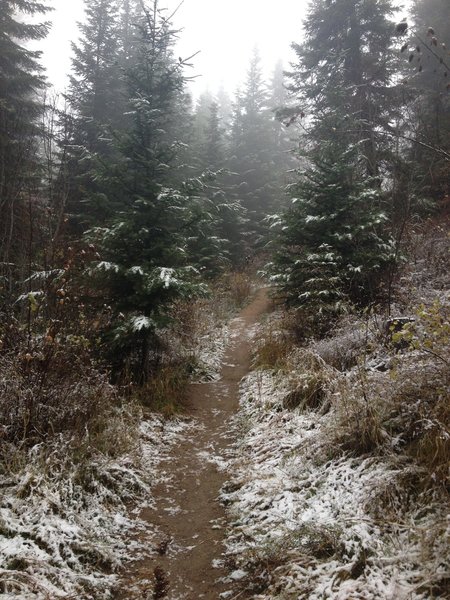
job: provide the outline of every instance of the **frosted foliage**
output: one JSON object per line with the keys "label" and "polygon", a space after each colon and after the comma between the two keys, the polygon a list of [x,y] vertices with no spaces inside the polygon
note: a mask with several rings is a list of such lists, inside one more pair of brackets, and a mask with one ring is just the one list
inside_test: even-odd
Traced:
{"label": "frosted foliage", "polygon": [[177,279],[174,277],[175,273],[174,269],[166,268],[162,268],[160,269],[160,273],[159,275],[164,287],[168,288],[172,285],[177,285],[178,283]]}
{"label": "frosted foliage", "polygon": [[132,331],[137,332],[150,329],[154,326],[154,322],[149,318],[145,316],[142,315],[134,317],[131,319]]}
{"label": "frosted foliage", "polygon": [[117,264],[105,261],[100,261],[96,266],[97,269],[101,271],[118,273],[120,269],[119,268]]}
{"label": "frosted foliage", "polygon": [[287,378],[267,371],[257,371],[250,374],[242,384],[241,411],[236,423],[241,433],[232,470],[233,478],[223,490],[223,499],[229,507],[232,525],[227,542],[227,553],[238,567],[249,572],[265,591],[251,597],[260,600],[278,599],[339,600],[357,599],[372,600],[423,600],[430,597],[426,582],[442,579],[445,570],[446,542],[449,533],[445,518],[445,507],[430,499],[426,510],[421,506],[401,507],[397,517],[384,515],[380,498],[385,495],[394,497],[399,477],[414,477],[415,469],[400,459],[374,454],[353,457],[330,449],[330,434],[336,419],[335,408],[325,413],[283,409],[283,400],[288,392]]}
{"label": "frosted foliage", "polygon": [[109,599],[117,581],[117,569],[131,558],[141,557],[151,549],[152,531],[146,533],[147,544],[130,540],[130,534],[146,526],[134,516],[129,514],[125,502],[152,504],[151,486],[158,481],[159,464],[190,424],[176,420],[168,422],[153,414],[137,430],[139,454],[128,454],[118,459],[109,458],[97,452],[87,464],[78,465],[67,459],[67,439],[55,444],[51,453],[38,446],[31,450],[26,467],[17,475],[3,480],[2,505],[0,512],[0,578],[4,586],[3,598],[47,600],[51,598]]}

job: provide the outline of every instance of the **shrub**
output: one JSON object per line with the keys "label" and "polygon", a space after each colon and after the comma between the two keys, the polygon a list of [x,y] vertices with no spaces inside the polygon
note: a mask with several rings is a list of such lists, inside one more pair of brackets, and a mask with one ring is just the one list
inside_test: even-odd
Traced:
{"label": "shrub", "polygon": [[109,383],[105,375],[96,370],[77,343],[52,341],[36,342],[30,349],[20,348],[18,354],[10,352],[0,355],[0,369],[2,373],[0,387],[3,409],[0,416],[0,426],[2,430],[2,439],[9,442],[33,444],[68,430],[75,435],[83,435],[92,422],[118,402],[117,394]]}
{"label": "shrub", "polygon": [[289,374],[287,380],[291,391],[285,397],[283,401],[283,406],[288,409],[313,410],[321,409],[322,412],[326,412],[329,408],[329,396],[331,387],[336,377],[335,370],[327,365],[320,356],[309,350],[303,349],[296,349],[290,355],[287,360],[287,370]]}
{"label": "shrub", "polygon": [[336,326],[325,338],[312,342],[309,347],[314,352],[320,356],[326,363],[340,371],[346,371],[356,366],[358,362],[365,353],[369,351],[372,339],[372,335],[361,320],[350,316],[346,316],[338,322]]}
{"label": "shrub", "polygon": [[277,335],[273,332],[269,332],[265,334],[258,340],[254,363],[254,368],[271,369],[278,371],[285,368],[287,359],[293,347],[292,342],[284,336]]}
{"label": "shrub", "polygon": [[342,556],[344,548],[340,538],[340,529],[330,526],[305,524],[300,524],[296,529],[287,532],[281,536],[269,539],[264,544],[248,549],[240,559],[241,564],[252,573],[251,589],[258,594],[268,590],[273,583],[279,570],[294,557],[298,560],[309,563]]}

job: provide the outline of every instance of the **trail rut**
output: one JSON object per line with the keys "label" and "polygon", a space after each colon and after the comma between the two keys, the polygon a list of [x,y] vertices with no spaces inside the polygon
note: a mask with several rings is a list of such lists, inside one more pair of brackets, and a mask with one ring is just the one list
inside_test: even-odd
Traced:
{"label": "trail rut", "polygon": [[[248,373],[250,366],[253,328],[270,305],[266,290],[259,289],[251,302],[231,323],[230,341],[224,355],[219,380],[210,382],[190,385],[187,414],[195,420],[195,428],[188,430],[180,444],[176,445],[161,465],[161,482],[154,489],[155,507],[142,510],[141,518],[159,531],[159,541],[152,556],[131,566],[117,600],[164,598],[171,600],[217,600],[222,592],[230,589],[230,584],[221,581],[227,574],[221,560],[226,522],[226,514],[218,499],[221,487],[228,478],[223,466],[234,442],[236,433],[231,426],[230,419],[237,412],[239,400],[239,382]],[[156,578],[159,591],[155,592],[149,581]],[[137,595],[132,589],[140,590]]]}

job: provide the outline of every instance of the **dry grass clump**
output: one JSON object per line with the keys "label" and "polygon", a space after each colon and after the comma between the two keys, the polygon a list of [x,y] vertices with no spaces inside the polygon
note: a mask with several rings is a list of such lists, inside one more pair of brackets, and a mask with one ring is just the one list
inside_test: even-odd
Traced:
{"label": "dry grass clump", "polygon": [[274,335],[273,332],[269,332],[263,335],[257,342],[257,347],[255,355],[254,368],[268,369],[276,371],[285,370],[288,357],[293,348],[292,342],[287,338],[283,336]]}
{"label": "dry grass clump", "polygon": [[262,330],[256,342],[256,349],[253,366],[257,369],[271,370],[279,374],[290,391],[285,396],[282,403],[285,409],[316,410],[320,408],[325,411],[329,405],[327,400],[331,383],[336,377],[336,370],[324,361],[320,355],[311,349],[298,347],[291,333],[285,314],[281,314]]}
{"label": "dry grass clump", "polygon": [[392,399],[395,409],[387,422],[387,426],[391,435],[395,435],[404,451],[416,461],[418,465],[424,467],[425,478],[429,483],[442,484],[448,483],[448,467],[450,463],[450,383],[448,375],[429,367],[418,370],[409,370],[409,377],[398,381],[393,391]]}
{"label": "dry grass clump", "polygon": [[321,412],[326,412],[330,407],[329,398],[331,388],[335,385],[336,377],[336,371],[331,367],[317,354],[309,350],[301,349],[296,349],[288,356],[286,366],[289,373],[288,380],[288,384],[291,390],[283,400],[283,405],[285,409],[316,410],[321,409]]}
{"label": "dry grass clump", "polygon": [[312,351],[316,353],[328,364],[340,371],[347,371],[356,366],[363,356],[371,352],[374,341],[374,333],[367,323],[362,322],[361,319],[354,316],[345,316],[338,322],[333,330],[326,337],[311,343],[309,347]]}
{"label": "dry grass clump", "polygon": [[342,315],[350,311],[350,307],[342,307],[339,313],[334,310],[317,310],[315,306],[310,307],[298,306],[300,307],[286,309],[283,320],[285,329],[293,339],[297,345],[305,345],[314,339],[325,337],[331,332],[338,322]]}
{"label": "dry grass clump", "polygon": [[82,438],[73,438],[73,450],[70,455],[78,462],[85,461],[95,454],[99,454],[112,459],[118,459],[128,454],[134,460],[139,452],[139,436],[138,429],[143,416],[141,406],[129,401],[121,405],[117,404],[105,407],[104,411],[96,416],[85,430]]}
{"label": "dry grass clump", "polygon": [[402,275],[397,287],[397,292],[407,305],[421,300],[430,301],[430,295],[439,290],[448,290],[450,286],[450,273],[448,267],[450,239],[449,234],[450,221],[448,215],[446,219],[430,220],[417,227],[410,233],[406,249],[409,259],[403,270]]}
{"label": "dry grass clump", "polygon": [[284,569],[284,565],[293,560],[300,563],[312,564],[318,561],[329,560],[335,557],[342,557],[345,549],[342,543],[339,529],[331,526],[319,525],[315,526],[309,523],[300,524],[296,529],[287,532],[282,536],[268,540],[264,543],[248,549],[238,560],[245,569],[251,573],[251,580],[245,582],[248,589],[255,593],[261,593],[266,591],[270,588],[272,592],[281,592],[282,588],[278,589],[276,583]]}
{"label": "dry grass clump", "polygon": [[181,411],[185,403],[187,396],[187,391],[190,380],[190,372],[191,366],[189,362],[180,361],[163,365],[149,379],[144,386],[136,390],[135,396],[142,405],[153,411],[162,413],[165,417],[170,417]]}
{"label": "dry grass clump", "polygon": [[332,444],[342,451],[357,455],[372,453],[406,453],[427,469],[431,478],[436,481],[446,477],[446,472],[450,457],[450,416],[449,405],[450,391],[447,378],[443,373],[436,370],[436,366],[430,358],[426,361],[411,357],[402,359],[395,372],[386,373],[370,372],[362,372],[354,373],[340,384],[332,399],[332,405],[337,419],[329,425]]}
{"label": "dry grass clump", "polygon": [[425,471],[424,483],[434,486],[445,485],[448,480],[448,466],[450,462],[450,380],[450,332],[448,307],[436,303],[426,308],[422,306],[416,315],[416,322],[397,334],[407,343],[405,348],[391,358],[392,369],[384,373],[368,369],[362,364],[351,371],[341,383],[333,398],[333,407],[336,417],[335,422],[329,425],[332,444],[343,451],[357,455],[378,452],[406,455]]}
{"label": "dry grass clump", "polygon": [[240,307],[243,306],[250,296],[252,291],[252,282],[250,278],[247,274],[240,272],[232,272],[227,276],[226,287],[228,292],[232,300],[236,307]]}
{"label": "dry grass clump", "polygon": [[[0,441],[0,475],[16,477],[26,470],[33,470],[41,475],[43,482],[47,477],[55,482],[71,475],[75,484],[79,485],[86,491],[95,491],[101,481],[112,493],[119,484],[109,475],[105,481],[105,474],[98,470],[98,466],[107,461],[119,460],[126,455],[139,463],[139,425],[143,414],[137,405],[128,404],[124,406],[105,406],[104,410],[86,425],[83,432],[76,432],[69,430],[50,436],[43,442],[31,445],[29,439],[21,443],[4,441]],[[32,492],[34,484],[30,479],[20,493],[21,498]],[[36,477],[36,490],[40,487]]]}
{"label": "dry grass clump", "polygon": [[402,266],[394,286],[393,305],[393,313],[410,315],[414,313],[420,303],[430,305],[437,299],[446,294],[450,288],[450,271],[448,267],[450,254],[449,217],[442,216],[438,219],[430,220],[419,225],[409,232],[408,237],[405,241],[404,251],[408,258]]}
{"label": "dry grass clump", "polygon": [[257,369],[261,369],[277,371],[288,373],[290,366],[288,362],[291,354],[297,346],[297,344],[290,328],[290,317],[288,312],[279,310],[272,313],[269,321],[261,326],[255,340],[255,348],[253,360],[253,367]]}
{"label": "dry grass clump", "polygon": [[170,314],[170,326],[160,333],[166,350],[171,352],[169,358],[173,358],[181,353],[187,356],[194,354],[199,338],[207,334],[211,326],[211,322],[224,320],[227,316],[229,311],[228,302],[226,298],[218,292],[220,298],[212,305],[211,300],[206,298],[201,298],[194,300],[178,300],[174,302]]}
{"label": "dry grass clump", "polygon": [[332,399],[332,403],[336,417],[335,421],[328,424],[330,437],[330,446],[336,450],[358,456],[386,450],[387,435],[383,425],[386,416],[386,405],[383,398],[374,396],[368,392],[368,388],[363,388],[361,382],[354,379],[350,381],[344,381]]}
{"label": "dry grass clump", "polygon": [[4,499],[0,521],[0,536],[2,540],[3,560],[0,581],[0,593],[12,594],[19,593],[21,597],[56,598],[63,593],[70,598],[105,598],[103,587],[112,585],[107,575],[115,572],[125,556],[126,542],[122,538],[125,529],[114,519],[120,516],[125,524],[125,502],[132,502],[150,492],[137,449],[139,434],[136,417],[113,412],[106,416],[109,422],[101,434],[88,433],[81,441],[67,434],[55,437],[28,450],[15,448],[15,455],[21,454],[21,462],[10,466],[2,455],[3,485]]}
{"label": "dry grass clump", "polygon": [[422,493],[424,503],[431,503],[433,499],[429,491],[423,491],[424,470],[412,464],[406,456],[390,457],[391,472],[383,479],[379,479],[376,485],[367,492],[363,510],[380,524],[384,523],[388,530],[392,525],[399,524],[404,520],[404,515],[417,509],[418,499]]}
{"label": "dry grass clump", "polygon": [[341,556],[345,551],[341,541],[341,533],[339,529],[335,527],[322,525],[315,526],[311,524],[305,523],[295,530],[289,537],[291,541],[291,547],[298,549],[312,557],[319,560],[332,557]]}

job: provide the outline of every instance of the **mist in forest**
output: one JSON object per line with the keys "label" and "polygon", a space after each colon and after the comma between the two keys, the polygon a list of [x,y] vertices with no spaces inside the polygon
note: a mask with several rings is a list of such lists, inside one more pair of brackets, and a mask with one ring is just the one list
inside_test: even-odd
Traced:
{"label": "mist in forest", "polygon": [[[197,95],[206,89],[213,91],[223,87],[231,92],[244,80],[248,60],[254,47],[258,47],[262,60],[264,72],[268,75],[279,59],[286,63],[293,57],[290,47],[291,42],[300,38],[302,34],[302,20],[306,12],[307,0],[281,0],[275,8],[269,3],[254,0],[221,2],[204,0],[168,0],[159,4],[167,16],[172,15],[175,28],[180,30],[177,43],[177,52],[184,58],[198,52],[189,74],[199,76],[192,88]],[[54,23],[48,37],[40,46],[44,51],[43,61],[47,68],[50,82],[60,89],[67,83],[67,74],[70,68],[70,42],[76,41],[78,34],[76,22],[84,19],[84,0],[73,0],[66,2],[59,0],[50,0],[56,11],[47,17]]]}
{"label": "mist in forest", "polygon": [[450,1],[411,0],[406,11],[394,0],[223,0],[0,0],[0,596],[27,598],[127,599],[187,597],[272,599],[286,593],[293,598],[443,598],[447,590],[450,559],[445,538],[448,517],[450,300],[448,271],[450,203]]}

